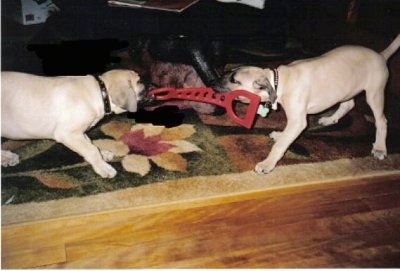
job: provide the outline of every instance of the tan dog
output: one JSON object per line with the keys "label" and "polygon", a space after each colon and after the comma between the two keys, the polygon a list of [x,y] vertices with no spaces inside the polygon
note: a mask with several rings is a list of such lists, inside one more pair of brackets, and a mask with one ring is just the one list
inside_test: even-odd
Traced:
{"label": "tan dog", "polygon": [[[89,128],[93,126],[108,113],[113,112],[117,114],[127,111],[135,112],[144,92],[144,86],[136,72],[129,70],[111,70],[96,78],[92,76],[71,76],[47,77],[15,72],[2,72],[1,107],[1,122],[2,136],[12,139],[53,139],[79,154],[91,165],[96,173],[105,178],[113,178],[117,172],[112,166],[105,162],[98,148],[94,146],[85,133]],[[17,154],[2,150],[2,166],[11,166],[19,163],[19,158]],[[108,160],[113,158],[108,156]]]}
{"label": "tan dog", "polygon": [[301,133],[307,126],[306,115],[319,113],[340,102],[339,107],[335,113],[328,117],[323,117],[318,120],[321,125],[330,125],[335,123],[354,107],[353,97],[365,89],[366,99],[374,114],[376,129],[376,136],[372,151],[373,156],[379,159],[384,159],[387,154],[386,144],[387,122],[384,113],[384,91],[389,74],[386,62],[391,55],[400,47],[400,34],[381,54],[366,48],[358,46],[345,46],[337,48],[319,57],[297,61],[279,67],[275,70],[265,69],[254,67],[241,67],[225,75],[221,82],[221,87],[227,90],[242,89],[258,94],[263,102],[271,103],[273,109],[277,109],[277,103],[281,104],[287,116],[287,125],[282,133],[274,132],[269,135],[276,141],[268,157],[254,167],[257,173],[267,173],[273,170],[290,145]]}

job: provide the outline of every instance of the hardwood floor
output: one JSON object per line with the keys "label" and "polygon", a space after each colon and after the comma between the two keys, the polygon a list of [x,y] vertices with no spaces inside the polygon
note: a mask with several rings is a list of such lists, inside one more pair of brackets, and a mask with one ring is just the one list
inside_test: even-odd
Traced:
{"label": "hardwood floor", "polygon": [[2,268],[19,267],[63,268],[181,268],[199,268],[285,267],[289,268],[316,267],[400,267],[400,174],[336,182],[248,193],[232,196],[152,207],[124,210],[3,227],[2,232]]}

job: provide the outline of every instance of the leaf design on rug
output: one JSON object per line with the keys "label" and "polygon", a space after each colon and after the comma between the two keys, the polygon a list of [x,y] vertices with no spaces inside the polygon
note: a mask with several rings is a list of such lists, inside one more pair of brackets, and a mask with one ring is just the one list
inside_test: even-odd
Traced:
{"label": "leaf design on rug", "polygon": [[[193,125],[184,124],[179,126],[170,128],[149,124],[137,124],[127,128],[126,123],[120,124],[116,120],[111,124],[107,123],[105,128],[102,127],[102,131],[107,135],[116,139],[104,139],[94,140],[93,143],[101,149],[106,149],[112,152],[119,151],[114,155],[123,157],[121,161],[121,165],[126,171],[138,174],[145,177],[151,170],[151,165],[150,160],[158,166],[166,170],[172,171],[185,172],[188,164],[186,160],[181,154],[183,153],[198,152],[203,151],[197,146],[186,139],[193,135],[196,131]],[[113,129],[119,129],[118,133]],[[124,149],[122,145],[128,147]]]}
{"label": "leaf design on rug", "polygon": [[129,132],[131,128],[131,124],[125,122],[117,121],[113,120],[115,121],[111,121],[101,126],[100,130],[105,134],[112,137],[116,139],[119,139],[124,133]]}
{"label": "leaf design on rug", "polygon": [[46,186],[50,188],[59,189],[72,189],[77,187],[80,186],[69,181],[67,177],[61,174],[53,173],[47,173],[45,174],[33,174],[32,177],[34,177],[39,181]]}
{"label": "leaf design on rug", "polygon": [[150,172],[151,166],[149,159],[147,157],[140,155],[130,154],[132,155],[125,156],[122,160],[121,162],[124,169],[129,172],[133,172],[138,174],[142,176],[142,177],[146,175]]}
{"label": "leaf design on rug", "polygon": [[[166,152],[174,146],[167,143],[161,142],[161,136],[157,135],[148,136],[146,137],[143,130],[138,130],[136,131],[132,131],[123,135],[120,139],[123,143],[129,147],[129,152],[146,156],[151,156],[159,154]],[[137,144],[140,142],[142,144]]]}
{"label": "leaf design on rug", "polygon": [[13,151],[22,147],[25,145],[33,143],[32,142],[32,140],[7,140],[1,142],[1,148],[2,150],[6,150]]}
{"label": "leaf design on rug", "polygon": [[102,150],[106,150],[112,152],[115,156],[122,157],[128,154],[130,150],[129,151],[129,147],[122,142],[113,140],[111,139],[96,139],[98,140],[94,140],[93,142],[98,148]]}
{"label": "leaf design on rug", "polygon": [[178,139],[182,139],[187,138],[193,135],[196,131],[193,125],[185,124],[179,126],[166,129],[163,130],[161,134],[162,140],[167,141],[175,140]]}
{"label": "leaf design on rug", "polygon": [[202,151],[199,147],[192,143],[185,140],[170,140],[172,141],[168,141],[175,147],[172,147],[169,151],[169,152],[178,153],[200,152]]}
{"label": "leaf design on rug", "polygon": [[182,172],[186,171],[187,167],[187,161],[180,155],[179,154],[170,152],[166,152],[156,156],[150,157],[150,158],[154,163],[163,168],[167,170],[174,171],[178,171]]}

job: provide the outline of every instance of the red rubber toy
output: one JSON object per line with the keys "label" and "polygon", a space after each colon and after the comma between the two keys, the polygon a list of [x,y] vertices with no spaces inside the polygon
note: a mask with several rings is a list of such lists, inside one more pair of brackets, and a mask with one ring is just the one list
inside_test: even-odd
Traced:
{"label": "red rubber toy", "polygon": [[[155,97],[154,100],[163,101],[174,99],[187,100],[213,104],[225,108],[226,111],[229,117],[237,123],[249,129],[252,127],[260,102],[260,97],[253,93],[243,90],[235,90],[225,93],[217,93],[211,88],[204,87],[196,88],[180,88],[178,89],[170,87],[164,87],[151,90],[148,95]],[[233,108],[233,101],[240,96],[245,97],[250,101],[244,117],[240,118],[235,112]]]}

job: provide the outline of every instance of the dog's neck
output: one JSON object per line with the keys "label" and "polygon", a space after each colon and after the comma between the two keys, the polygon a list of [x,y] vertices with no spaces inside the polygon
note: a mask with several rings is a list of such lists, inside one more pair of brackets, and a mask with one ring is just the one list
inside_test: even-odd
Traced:
{"label": "dog's neck", "polygon": [[106,115],[111,114],[112,110],[111,111],[111,106],[109,96],[105,84],[101,78],[97,75],[94,75],[94,77],[98,83],[99,85],[102,98],[104,106],[104,110]]}

